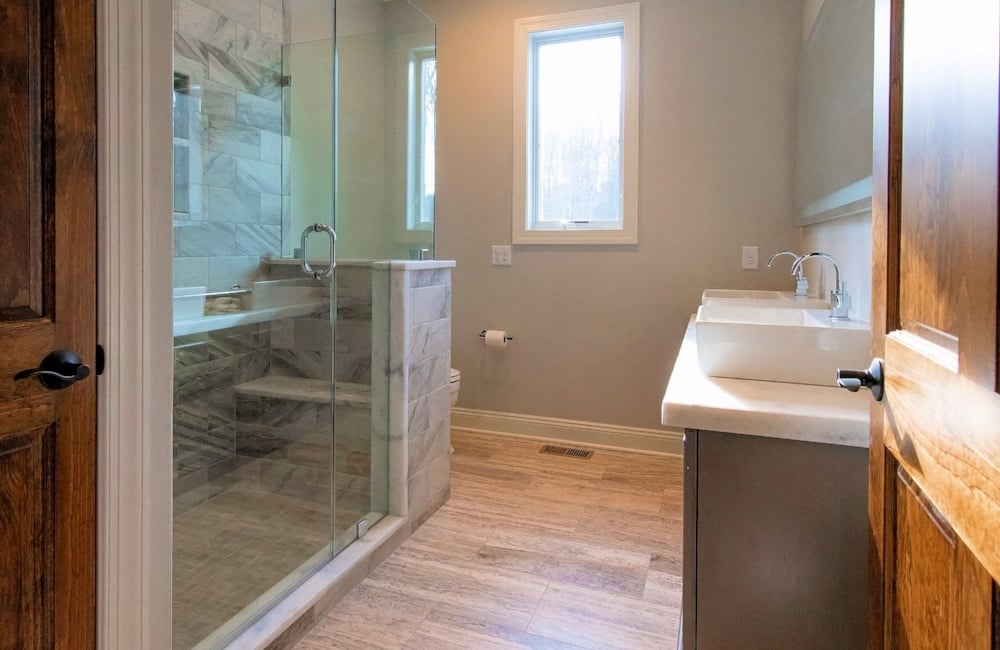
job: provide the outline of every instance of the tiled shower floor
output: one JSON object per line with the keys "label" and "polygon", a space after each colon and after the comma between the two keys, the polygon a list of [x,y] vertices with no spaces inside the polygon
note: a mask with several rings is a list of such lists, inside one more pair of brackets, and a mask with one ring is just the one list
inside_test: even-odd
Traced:
{"label": "tiled shower floor", "polygon": [[[185,506],[206,495],[190,494],[178,498],[175,503],[173,589],[173,648],[190,649],[330,543],[331,526],[329,505],[267,491],[250,481],[240,481],[224,487],[207,485],[200,489],[218,491],[215,495],[190,507]],[[362,495],[344,493],[338,500],[338,531],[367,515],[358,506],[367,501]]]}

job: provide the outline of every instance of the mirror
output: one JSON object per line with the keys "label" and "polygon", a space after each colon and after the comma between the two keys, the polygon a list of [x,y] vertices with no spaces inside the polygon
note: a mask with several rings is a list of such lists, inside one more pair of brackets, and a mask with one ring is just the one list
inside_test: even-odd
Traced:
{"label": "mirror", "polygon": [[[871,200],[874,9],[873,0],[820,0],[813,26],[803,44],[797,77],[796,106],[795,223],[802,226],[870,211]],[[817,1],[806,1],[806,11],[817,11]]]}

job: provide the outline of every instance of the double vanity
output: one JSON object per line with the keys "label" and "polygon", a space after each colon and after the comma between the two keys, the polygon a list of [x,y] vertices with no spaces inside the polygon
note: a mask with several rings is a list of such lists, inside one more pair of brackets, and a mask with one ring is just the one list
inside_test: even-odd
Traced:
{"label": "double vanity", "polygon": [[662,402],[662,423],[685,430],[683,605],[680,647],[686,650],[728,648],[863,648],[866,602],[869,400],[836,387],[836,369],[867,367],[870,343],[869,323],[830,319],[831,304],[815,299],[797,299],[789,293],[761,291],[706,291],[697,315],[691,319]]}

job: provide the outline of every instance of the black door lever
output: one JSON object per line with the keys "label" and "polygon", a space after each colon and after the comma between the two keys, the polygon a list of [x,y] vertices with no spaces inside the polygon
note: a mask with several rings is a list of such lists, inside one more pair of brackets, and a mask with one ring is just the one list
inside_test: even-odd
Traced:
{"label": "black door lever", "polygon": [[91,370],[76,353],[68,350],[57,350],[48,354],[37,368],[23,370],[14,375],[14,381],[19,381],[31,377],[36,377],[43,386],[51,390],[59,390],[67,388],[76,382],[85,379],[90,376]]}

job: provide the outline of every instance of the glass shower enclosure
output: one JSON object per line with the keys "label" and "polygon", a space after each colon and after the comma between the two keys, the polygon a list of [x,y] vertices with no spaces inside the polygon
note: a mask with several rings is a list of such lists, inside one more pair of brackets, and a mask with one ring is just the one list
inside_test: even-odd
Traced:
{"label": "glass shower enclosure", "polygon": [[[428,256],[433,247],[433,160],[435,65],[433,25],[404,0],[284,0],[236,0],[214,3],[174,0],[174,143],[173,648],[223,647],[388,512],[388,272],[371,261]],[[336,228],[339,264],[330,269],[329,242],[317,231],[302,250],[302,232],[318,222]],[[301,271],[303,256],[321,275],[317,278]]]}

